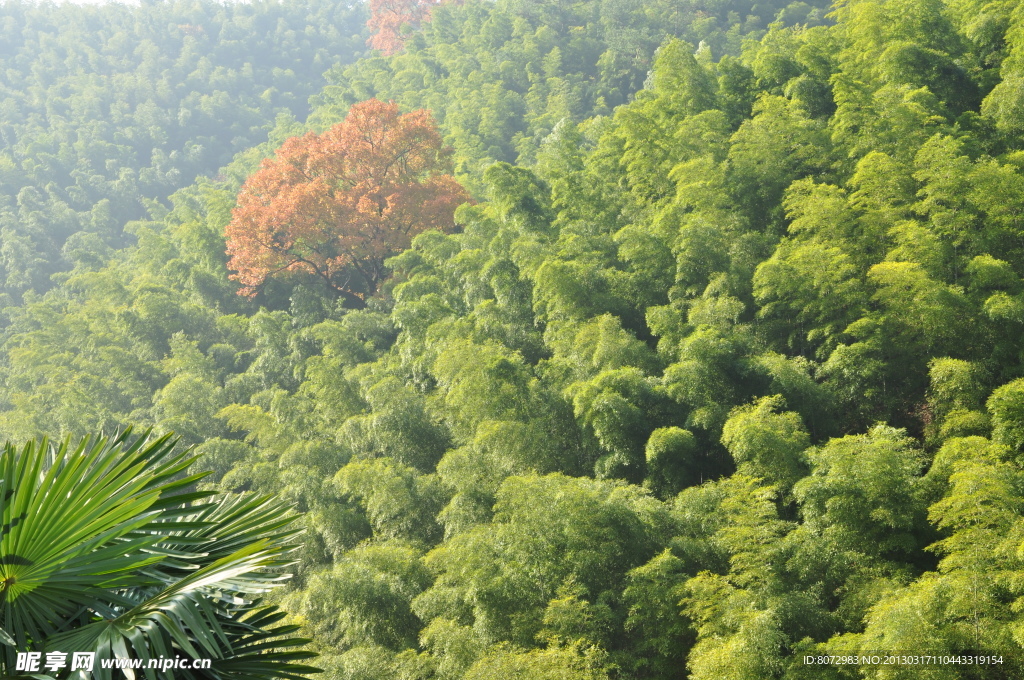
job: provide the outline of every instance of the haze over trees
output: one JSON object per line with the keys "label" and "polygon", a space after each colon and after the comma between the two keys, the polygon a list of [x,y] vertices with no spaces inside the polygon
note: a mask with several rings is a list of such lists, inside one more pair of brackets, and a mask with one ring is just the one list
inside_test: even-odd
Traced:
{"label": "haze over trees", "polygon": [[45,291],[52,274],[72,268],[80,260],[101,261],[113,250],[133,241],[124,231],[125,223],[142,218],[157,218],[166,212],[166,197],[202,175],[213,175],[236,154],[266,140],[266,130],[279,117],[304,119],[308,113],[307,98],[323,86],[322,72],[335,64],[353,61],[364,49],[364,8],[326,1],[231,3],[200,1],[148,2],[138,6],[123,4],[44,4],[6,0],[0,6],[0,158],[0,292],[7,304],[16,303],[25,290]]}
{"label": "haze over trees", "polygon": [[404,48],[403,29],[407,37],[424,22],[429,21],[431,8],[440,3],[436,0],[373,0],[369,3],[370,17],[367,24],[372,34],[367,44],[389,57]]}
{"label": "haze over trees", "polygon": [[[295,579],[273,599],[305,631],[330,679],[538,680],[839,678],[1015,678],[1023,675],[1024,378],[1024,8],[1008,0],[847,0],[829,12],[823,4],[500,1],[434,5],[429,20],[396,28],[402,44],[330,70],[304,124],[282,119],[264,143],[169,197],[170,210],[130,224],[135,244],[88,259],[8,307],[0,370],[0,432],[15,440],[143,425],[177,433],[196,450],[210,490],[275,494],[300,512],[305,532]],[[332,241],[350,221],[341,206],[362,201],[346,188],[349,118],[372,112],[370,132],[415,119],[428,152],[410,182],[444,177],[444,200],[462,202],[450,223],[381,241],[372,278],[349,289],[317,267],[353,265]],[[995,665],[808,667],[804,654],[857,654],[870,650],[1001,657]],[[274,221],[283,260],[257,267],[229,257],[228,245]],[[293,191],[323,212],[275,210],[274,198]],[[318,254],[324,264],[265,274],[288,263],[285,252]],[[320,180],[314,191],[290,174],[308,166]]]}

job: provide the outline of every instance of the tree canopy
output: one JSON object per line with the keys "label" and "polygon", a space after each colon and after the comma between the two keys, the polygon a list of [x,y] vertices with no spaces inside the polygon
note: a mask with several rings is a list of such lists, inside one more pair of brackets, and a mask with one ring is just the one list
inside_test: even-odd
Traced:
{"label": "tree canopy", "polygon": [[[302,515],[295,578],[267,597],[305,632],[322,668],[336,680],[599,680],[1022,677],[1024,489],[1024,150],[1019,121],[1024,14],[1018,3],[965,0],[848,0],[829,13],[822,3],[498,0],[437,4],[417,27],[407,21],[395,49],[332,67],[304,122],[281,119],[262,142],[210,177],[172,193],[163,211],[125,225],[134,242],[108,251],[82,238],[72,270],[7,309],[0,354],[0,432],[15,440],[149,425],[197,447],[188,473],[208,472],[199,490],[275,495]],[[993,660],[985,664],[808,666],[804,656],[863,654],[875,649]],[[245,270],[237,256],[240,233],[266,239]],[[363,226],[399,231],[378,241],[359,242]]]}
{"label": "tree canopy", "polygon": [[375,292],[386,274],[384,259],[408,247],[413,236],[428,229],[452,231],[454,209],[470,197],[447,173],[447,154],[439,134],[426,110],[400,114],[397,105],[371,99],[351,107],[345,119],[320,135],[312,132],[289,140],[244,183],[226,229],[228,268],[238,271],[233,277],[242,284],[241,294],[254,295],[268,277],[287,272],[311,273],[352,304]]}
{"label": "tree canopy", "polygon": [[16,304],[27,290],[42,293],[52,285],[51,275],[72,269],[79,262],[104,262],[114,250],[135,242],[125,225],[135,219],[158,219],[167,211],[167,196],[203,176],[213,176],[237,154],[265,141],[267,126],[292,124],[308,115],[308,98],[322,88],[324,70],[356,59],[364,50],[364,6],[331,1],[231,3],[183,0],[130,3],[41,3],[6,0],[0,4],[0,199],[0,304]]}

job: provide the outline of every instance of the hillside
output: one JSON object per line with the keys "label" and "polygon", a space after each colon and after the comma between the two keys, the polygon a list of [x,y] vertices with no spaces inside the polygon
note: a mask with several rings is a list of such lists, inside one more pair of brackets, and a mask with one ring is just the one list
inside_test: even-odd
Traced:
{"label": "hillside", "polygon": [[[911,666],[809,667],[803,657],[888,651],[1001,659],[929,668],[935,678],[1020,678],[1024,508],[1024,9],[1007,0],[846,0],[828,15],[807,4],[498,1],[439,5],[390,57],[377,53],[331,70],[304,123],[281,119],[266,142],[236,156],[219,177],[202,179],[170,196],[170,210],[126,227],[138,242],[99,258],[82,258],[51,288],[7,309],[0,430],[14,440],[150,424],[196,446],[211,488],[274,493],[304,513],[305,541],[295,579],[275,599],[312,638],[327,679],[543,680],[924,677]],[[458,181],[471,196],[440,229],[407,228],[412,245],[386,242],[370,255],[326,253],[365,212],[365,198],[385,185],[369,152],[414,137],[421,141],[404,181]],[[303,256],[241,283],[228,265],[239,228],[270,221],[266,249]],[[371,287],[350,284],[368,262],[384,268]]]}
{"label": "hillside", "polygon": [[325,84],[321,73],[336,64],[354,61],[365,49],[365,8],[326,1],[237,3],[158,1],[137,6],[115,3],[98,5],[44,4],[6,0],[0,4],[0,218],[0,295],[4,305],[17,303],[25,290],[46,291],[52,275],[82,261],[96,262],[133,240],[122,233],[126,222],[163,215],[167,196],[203,175],[212,176],[237,153],[262,142],[278,117],[304,119],[309,112],[307,100]]}

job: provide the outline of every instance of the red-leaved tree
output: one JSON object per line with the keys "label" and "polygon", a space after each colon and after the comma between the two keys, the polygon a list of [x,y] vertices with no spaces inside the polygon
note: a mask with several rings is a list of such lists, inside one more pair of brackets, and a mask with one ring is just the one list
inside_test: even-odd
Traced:
{"label": "red-leaved tree", "polygon": [[441,136],[426,109],[400,115],[397,105],[372,99],[353,106],[344,120],[322,134],[311,133],[288,140],[243,185],[226,231],[228,267],[238,272],[231,276],[242,284],[241,295],[255,295],[270,277],[298,273],[317,276],[352,305],[361,307],[366,296],[374,293],[387,273],[383,260],[409,246],[413,236],[427,229],[453,230],[455,208],[470,198],[462,186],[450,175],[449,151],[443,147]]}
{"label": "red-leaved tree", "polygon": [[387,55],[391,55],[401,50],[404,45],[404,38],[401,33],[402,25],[408,25],[414,29],[429,19],[432,8],[445,2],[445,0],[370,0],[371,16],[367,23],[372,34],[367,44]]}

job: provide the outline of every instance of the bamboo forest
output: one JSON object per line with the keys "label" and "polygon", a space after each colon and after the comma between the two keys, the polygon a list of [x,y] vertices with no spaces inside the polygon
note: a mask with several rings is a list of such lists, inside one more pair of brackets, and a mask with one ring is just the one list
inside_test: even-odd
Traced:
{"label": "bamboo forest", "polygon": [[1017,0],[143,0],[131,3],[0,0],[0,443],[0,677],[25,680],[1004,680],[1024,679],[1024,5]]}

